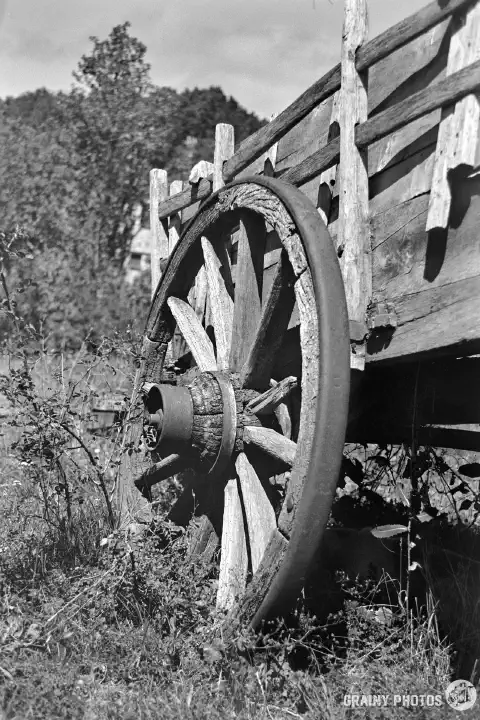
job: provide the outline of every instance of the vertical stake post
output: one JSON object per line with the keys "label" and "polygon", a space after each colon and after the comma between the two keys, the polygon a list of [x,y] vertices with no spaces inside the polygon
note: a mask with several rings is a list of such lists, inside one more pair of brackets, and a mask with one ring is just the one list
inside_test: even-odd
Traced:
{"label": "vertical stake post", "polygon": [[151,296],[154,296],[161,274],[160,261],[168,256],[168,235],[163,222],[159,220],[158,212],[160,204],[168,198],[168,178],[166,170],[158,169],[152,169],[150,172],[150,218],[151,240]]}
{"label": "vertical stake post", "polygon": [[355,144],[355,129],[357,124],[366,121],[368,113],[367,74],[358,72],[355,63],[356,51],[367,38],[367,9],[366,0],[345,0],[345,12],[342,47],[340,105],[340,198],[339,229],[340,247],[343,251],[341,260],[350,324],[351,354],[351,369],[364,370],[365,364],[367,326],[366,321],[366,312],[372,293],[371,247],[369,225],[368,151],[360,151]]}
{"label": "vertical stake post", "polygon": [[232,157],[234,153],[234,126],[223,123],[216,124],[215,135],[214,166],[213,179],[213,192],[215,192],[225,185],[223,174],[223,168],[224,162]]}
{"label": "vertical stake post", "polygon": [[[173,251],[179,239],[181,226],[181,212],[173,214],[169,218],[168,241],[168,258]],[[171,197],[183,191],[183,181],[179,180],[174,180],[170,186],[170,197]]]}

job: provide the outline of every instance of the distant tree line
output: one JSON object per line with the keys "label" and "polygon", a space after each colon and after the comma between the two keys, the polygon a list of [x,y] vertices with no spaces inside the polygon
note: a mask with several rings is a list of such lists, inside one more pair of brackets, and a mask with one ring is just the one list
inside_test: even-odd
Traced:
{"label": "distant tree line", "polygon": [[[123,264],[131,242],[135,204],[140,203],[147,209],[149,169],[156,167],[168,169],[171,179],[187,179],[191,166],[201,159],[212,159],[216,122],[234,124],[237,143],[262,126],[262,120],[242,108],[233,98],[227,98],[219,87],[189,90],[179,93],[169,87],[157,87],[151,82],[149,65],[145,61],[146,47],[129,33],[129,22],[114,28],[106,40],[91,38],[94,48],[80,59],[71,91],[55,93],[42,89],[0,101],[0,231],[2,271],[10,289],[10,302],[51,348],[75,349],[89,332],[92,343],[106,333],[124,332],[129,326],[141,331],[150,299],[146,279],[131,288],[123,282]],[[12,328],[9,312],[0,313],[0,331],[5,337]]]}

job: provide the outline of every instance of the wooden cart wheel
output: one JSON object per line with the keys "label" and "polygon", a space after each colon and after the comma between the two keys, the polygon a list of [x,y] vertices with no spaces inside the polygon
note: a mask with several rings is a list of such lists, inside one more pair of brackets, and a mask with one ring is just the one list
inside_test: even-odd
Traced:
{"label": "wooden cart wheel", "polygon": [[[142,378],[145,400],[144,438],[152,456],[152,465],[135,480],[138,488],[146,488],[190,467],[194,476],[175,506],[177,514],[187,507],[190,524],[191,553],[213,556],[220,549],[217,607],[233,610],[254,626],[267,617],[288,610],[300,592],[306,572],[321,539],[329,515],[341,461],[347,419],[350,375],[348,322],[343,283],[333,243],[316,209],[300,191],[281,181],[268,178],[250,178],[230,184],[211,196],[186,228],[166,266],[150,310],[145,333],[152,349]],[[172,383],[171,340],[176,330],[182,334],[193,366]],[[278,259],[269,276],[264,267],[269,256],[266,241],[276,233]],[[234,230],[238,239],[236,264],[231,239]]]}

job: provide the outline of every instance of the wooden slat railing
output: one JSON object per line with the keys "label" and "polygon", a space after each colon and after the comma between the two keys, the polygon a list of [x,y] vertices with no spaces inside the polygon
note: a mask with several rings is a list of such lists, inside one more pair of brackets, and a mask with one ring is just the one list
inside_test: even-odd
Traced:
{"label": "wooden slat railing", "polygon": [[[287,108],[278,115],[276,119],[253,134],[243,142],[230,161],[225,164],[224,175],[226,183],[231,180],[269,147],[283,136],[321,102],[340,89],[341,79],[340,63],[315,83]],[[421,35],[429,29],[473,1],[471,0],[444,0],[434,2],[387,30],[359,49],[356,56],[356,66],[358,71],[365,70]]]}
{"label": "wooden slat railing", "polygon": [[[363,123],[357,127],[355,136],[357,147],[362,148],[366,147],[415,120],[443,106],[447,106],[472,93],[480,86],[480,61],[477,62],[448,77],[425,90],[416,93]],[[325,146],[283,174],[282,178],[295,185],[299,186],[314,178],[320,173],[338,163],[340,156],[340,138],[336,138]]]}
{"label": "wooden slat railing", "polygon": [[[289,106],[269,123],[243,141],[236,152],[225,164],[223,169],[224,181],[229,182],[258,158],[287,133],[317,106],[340,88],[341,74],[340,63],[317,81]],[[359,71],[365,70],[415,39],[433,27],[468,5],[472,4],[475,0],[436,0],[419,11],[398,23],[361,47],[356,54],[356,66]],[[211,178],[202,180],[197,186],[190,188],[161,204],[159,208],[159,219],[163,218],[209,196],[212,191]],[[319,164],[325,169],[338,161],[335,145],[329,145],[305,160],[299,165],[289,170],[296,177],[295,170],[302,180],[297,182],[283,176],[298,185],[317,175],[318,169],[304,178],[303,173],[310,163],[315,168]],[[319,162],[319,155],[323,150],[326,156]],[[407,120],[398,126],[411,121]]]}
{"label": "wooden slat railing", "polygon": [[[441,107],[449,105],[474,92],[480,87],[480,61],[477,62],[448,77],[425,90],[420,91],[382,112],[358,126],[356,130],[356,142],[358,147],[365,147],[424,115]],[[299,187],[340,161],[340,141],[338,137],[281,175],[283,179]],[[206,198],[211,192],[211,180],[201,180],[196,192],[189,189],[163,203],[158,211],[161,219],[201,198]]]}

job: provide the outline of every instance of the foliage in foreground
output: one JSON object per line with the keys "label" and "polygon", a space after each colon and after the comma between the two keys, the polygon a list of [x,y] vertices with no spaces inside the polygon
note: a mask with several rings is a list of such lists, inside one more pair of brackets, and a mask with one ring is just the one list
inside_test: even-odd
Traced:
{"label": "foliage in foreground", "polygon": [[[185,537],[172,540],[167,523],[160,523],[134,557],[127,546],[112,539],[101,551],[93,549],[74,569],[66,570],[64,561],[53,565],[44,573],[11,552],[2,562],[0,583],[2,610],[2,658],[0,676],[3,717],[9,720],[20,718],[258,718],[308,717],[341,718],[351,716],[342,701],[346,693],[382,694],[395,692],[407,694],[441,694],[449,681],[449,656],[430,617],[420,622],[400,618],[389,625],[378,624],[359,602],[351,602],[341,616],[335,617],[335,639],[328,624],[320,627],[299,605],[289,627],[283,625],[257,637],[240,633],[227,642],[218,629],[221,619],[213,611],[217,578],[211,567],[192,566],[187,557]],[[422,712],[399,708],[396,717],[422,717]],[[383,717],[373,709],[363,709],[355,717]],[[345,637],[338,635],[339,622],[345,627]],[[449,717],[446,708],[435,717]]]}

